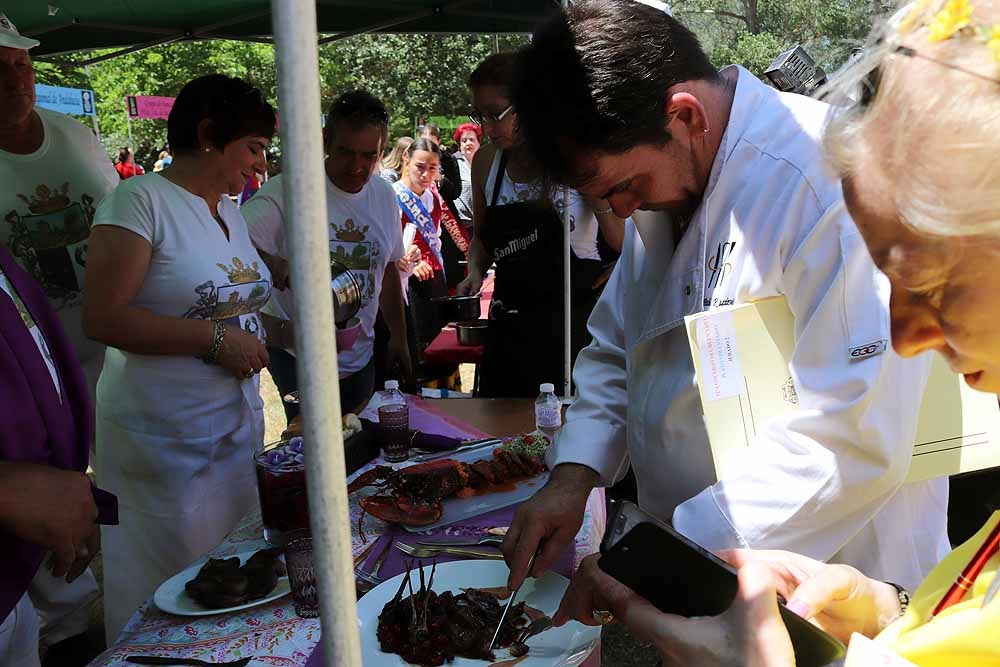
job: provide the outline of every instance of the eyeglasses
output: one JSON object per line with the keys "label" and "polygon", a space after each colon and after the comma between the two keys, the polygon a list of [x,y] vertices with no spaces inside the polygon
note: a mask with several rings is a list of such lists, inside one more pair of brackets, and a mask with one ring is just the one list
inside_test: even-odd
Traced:
{"label": "eyeglasses", "polygon": [[469,114],[469,117],[472,122],[481,127],[488,123],[500,123],[512,110],[514,105],[510,104],[507,108],[502,111],[498,114],[481,113],[475,111]]}

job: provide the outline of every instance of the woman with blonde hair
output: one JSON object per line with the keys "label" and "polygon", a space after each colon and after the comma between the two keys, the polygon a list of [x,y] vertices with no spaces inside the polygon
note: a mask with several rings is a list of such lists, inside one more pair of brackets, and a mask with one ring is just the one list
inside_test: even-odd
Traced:
{"label": "woman with blonde hair", "polygon": [[402,173],[405,156],[414,141],[414,137],[404,136],[397,140],[391,152],[382,161],[379,175],[384,179],[390,183],[394,183],[400,179]]}
{"label": "woman with blonde hair", "polygon": [[[855,99],[854,106],[833,118],[826,135],[827,152],[842,178],[845,201],[875,263],[891,282],[892,344],[897,353],[908,358],[930,351],[939,352],[971,388],[1000,394],[1000,339],[995,335],[1000,279],[994,267],[1000,255],[1000,172],[994,164],[1000,136],[1000,3],[996,0],[925,0],[905,7],[875,37],[874,46],[839,78],[831,92]],[[790,642],[778,615],[775,591],[788,601],[787,607],[848,643],[854,632],[873,639],[868,658],[847,665],[896,664],[976,667],[1000,664],[1000,600],[994,600],[1000,581],[995,581],[1000,561],[1000,511],[969,540],[947,556],[911,596],[897,586],[871,579],[855,569],[780,551],[732,551],[722,555],[740,569],[740,591],[731,609],[715,618],[689,619],[662,613],[645,600],[601,572],[594,557],[584,562],[555,619],[558,624],[573,616],[592,624],[591,609],[610,609],[636,636],[653,642],[664,656],[664,665],[751,665],[757,667],[786,667],[795,663]]]}

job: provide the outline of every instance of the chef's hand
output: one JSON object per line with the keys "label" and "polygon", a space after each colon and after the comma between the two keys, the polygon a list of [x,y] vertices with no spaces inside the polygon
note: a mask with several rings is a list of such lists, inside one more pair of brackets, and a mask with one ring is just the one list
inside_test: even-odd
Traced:
{"label": "chef's hand", "polygon": [[81,472],[64,470],[46,465],[4,462],[0,466],[0,526],[26,541],[52,550],[51,564],[54,576],[61,577],[68,574],[79,576],[96,551],[93,535],[97,529],[98,510],[94,498],[90,480]]}
{"label": "chef's hand", "polygon": [[484,280],[483,277],[477,277],[476,273],[470,269],[469,275],[456,286],[456,294],[460,296],[467,296],[479,294]]}
{"label": "chef's hand", "polygon": [[426,281],[434,277],[434,271],[431,265],[425,260],[423,260],[418,263],[414,269],[413,274],[415,276],[421,281]]}
{"label": "chef's hand", "polygon": [[612,611],[616,620],[624,624],[635,637],[654,644],[662,657],[664,667],[697,665],[708,667],[792,667],[795,663],[791,642],[778,610],[775,586],[770,569],[762,563],[750,563],[739,571],[739,591],[731,607],[716,617],[688,618],[664,613],[630,589],[600,570],[598,563],[600,556],[594,555],[584,560],[564,598],[554,621],[558,626],[570,617],[594,625],[593,613],[595,609]]}
{"label": "chef's hand", "polygon": [[[536,577],[547,571],[574,539],[581,526],[589,494],[598,480],[598,474],[586,466],[575,464],[561,464],[552,471],[549,481],[530,499],[518,507],[510,527],[500,548],[510,569],[508,588],[517,589],[528,575]],[[529,574],[528,565],[534,554],[535,559]]]}
{"label": "chef's hand", "polygon": [[264,344],[255,336],[246,332],[240,328],[227,325],[227,329],[216,362],[221,366],[238,378],[245,379],[259,372],[268,364],[269,357]]}
{"label": "chef's hand", "polygon": [[390,339],[387,352],[387,368],[391,370],[398,366],[403,377],[407,381],[413,380],[413,366],[409,348],[406,340],[398,336],[392,336]]}
{"label": "chef's hand", "polygon": [[785,551],[768,551],[733,550],[720,552],[719,556],[741,569],[752,564],[766,568],[780,595],[786,600],[789,610],[810,620],[826,632],[846,643],[850,641],[851,634],[856,632],[873,638],[901,614],[897,590],[888,584],[868,578],[856,569],[845,565],[824,563],[801,555]]}

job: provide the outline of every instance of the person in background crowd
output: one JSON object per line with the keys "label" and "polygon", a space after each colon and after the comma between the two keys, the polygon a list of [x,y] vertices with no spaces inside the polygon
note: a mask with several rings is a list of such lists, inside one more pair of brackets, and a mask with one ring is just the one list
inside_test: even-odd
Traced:
{"label": "person in background crowd", "polygon": [[264,426],[258,374],[268,361],[259,311],[271,294],[270,273],[252,245],[245,221],[229,195],[239,193],[247,177],[266,168],[266,149],[275,130],[276,114],[257,89],[242,80],[217,74],[191,80],[179,93],[168,117],[168,137],[176,158],[169,169],[121,183],[97,210],[91,240],[83,318],[86,333],[109,346],[97,391],[97,476],[121,501],[121,526],[103,532],[105,630],[110,644],[134,611],[165,580],[217,545],[258,502],[251,451],[263,441]]}
{"label": "person in background crowd", "polygon": [[[993,324],[1000,313],[992,288],[1000,285],[992,266],[1000,252],[1000,180],[992,159],[997,143],[1000,70],[992,50],[975,36],[978,28],[1000,23],[1000,2],[985,0],[966,5],[969,30],[954,28],[952,8],[939,0],[904,6],[886,26],[874,31],[871,51],[840,75],[830,91],[857,97],[859,103],[835,117],[825,135],[826,148],[842,179],[844,198],[871,255],[891,285],[892,346],[905,357],[936,351],[976,390],[1000,394],[1000,356]],[[599,572],[596,557],[586,560],[560,619],[588,614],[591,602],[610,608],[634,635],[657,645],[667,665],[749,665],[753,667],[791,667],[790,644],[775,603],[777,589],[791,609],[846,642],[854,632],[875,638],[880,652],[904,658],[920,667],[985,667],[1000,664],[1000,603],[986,599],[996,580],[999,554],[987,551],[978,577],[964,571],[1000,526],[1000,513],[994,513],[976,535],[945,558],[908,600],[895,586],[873,579],[846,565],[830,565],[785,551],[737,551],[722,554],[740,569],[740,594],[732,609],[716,618],[688,619],[662,614],[630,590]],[[958,581],[967,589],[953,604],[937,608]]]}
{"label": "person in background crowd", "polygon": [[414,140],[412,137],[404,136],[396,140],[392,150],[381,162],[381,168],[379,175],[390,184],[394,183],[400,179],[403,166],[404,155]]}
{"label": "person in background crowd", "polygon": [[145,173],[143,168],[139,165],[135,164],[133,160],[133,155],[131,151],[128,147],[122,147],[118,152],[118,160],[114,167],[122,181]]}
{"label": "person in background crowd", "polygon": [[[432,186],[442,198],[451,213],[451,217],[461,221],[457,200],[461,194],[462,185],[459,166],[455,157],[441,145],[440,127],[432,123],[418,127],[417,137],[431,141],[438,147],[441,163],[441,174]],[[450,235],[442,236],[442,253],[446,275],[446,286],[450,292],[466,277],[463,263],[467,258],[468,246],[458,247]],[[468,231],[464,231],[464,236],[469,237]]]}
{"label": "person in background crowd", "polygon": [[[560,189],[547,198],[537,163],[524,145],[518,128],[518,112],[512,101],[514,53],[500,53],[483,60],[469,77],[475,111],[471,117],[492,140],[475,154],[472,166],[474,235],[469,254],[469,277],[457,288],[460,294],[477,294],[489,267],[496,262],[496,279],[485,358],[482,365],[480,391],[483,396],[536,396],[540,382],[557,382],[564,377],[563,252],[563,212],[567,200]],[[568,196],[571,231],[572,358],[587,344],[586,322],[600,292],[594,287],[602,269],[597,243],[598,232],[619,250],[625,226],[602,198],[584,197],[570,189]]]}
{"label": "person in background crowd", "polygon": [[[577,530],[590,489],[615,483],[630,460],[637,476],[639,504],[705,548],[791,549],[815,558],[855,565],[880,578],[906,586],[917,584],[949,550],[946,532],[947,479],[907,483],[919,410],[931,360],[904,360],[890,349],[859,358],[851,348],[889,339],[888,283],[873,265],[844,204],[838,177],[823,159],[821,135],[830,107],[804,96],[778,93],[738,66],[716,71],[691,32],[665,12],[638,3],[583,0],[540,26],[519,62],[514,98],[521,132],[552,179],[606,199],[618,215],[629,216],[638,208],[663,210],[668,220],[643,220],[627,227],[623,253],[588,326],[595,339],[576,361],[575,378],[580,394],[549,454],[550,482],[519,508],[503,546],[515,588],[523,578],[534,553],[534,575],[546,571]],[[753,456],[717,480],[683,320],[684,315],[775,296],[784,296],[795,319],[795,345],[790,366],[800,410],[758,426]]]}
{"label": "person in background crowd", "polygon": [[455,204],[460,222],[471,232],[473,212],[473,204],[471,168],[474,156],[481,144],[482,136],[482,130],[480,126],[470,122],[461,124],[454,132],[454,138],[460,149],[454,156],[458,165],[462,187],[460,196],[455,200]]}
{"label": "person in background crowd", "polygon": [[165,162],[169,154],[164,150],[159,153],[157,161],[154,164],[153,172],[157,173],[163,170],[169,164]]}
{"label": "person in background crowd", "polygon": [[[35,106],[35,79],[29,49],[39,42],[20,36],[12,23],[0,26],[0,219],[0,243],[41,287],[75,353],[74,365],[81,365],[86,379],[85,392],[81,398],[89,408],[104,357],[104,346],[88,339],[81,328],[84,276],[91,224],[96,206],[120,181],[104,150],[92,132],[71,117]],[[65,656],[86,662],[86,648],[81,647],[88,622],[88,603],[98,595],[97,582],[88,567],[71,585],[40,568],[30,588],[31,598],[40,615],[42,640],[51,647],[52,660]],[[88,415],[87,425],[93,424],[92,415]]]}
{"label": "person in background crowd", "polygon": [[[372,176],[387,140],[389,115],[381,101],[366,91],[354,91],[341,94],[331,104],[325,131],[328,216],[323,223],[329,231],[330,256],[349,266],[361,286],[360,333],[349,349],[337,349],[342,413],[355,412],[368,401],[374,391],[374,344],[376,315],[380,313],[389,330],[388,366],[400,365],[406,377],[411,373],[401,281],[396,262],[404,257],[398,208],[392,187],[382,179]],[[270,268],[277,290],[265,310],[265,323],[268,333],[269,370],[282,396],[298,388],[294,351],[294,305],[289,283],[287,230],[290,224],[281,177],[272,178],[242,210],[249,226],[251,238]],[[297,404],[284,404],[289,422],[299,413]]]}
{"label": "person in background crowd", "polygon": [[256,173],[248,177],[237,199],[237,204],[241,207],[252,197],[256,194],[267,179],[265,173]]}
{"label": "person in background crowd", "polygon": [[401,180],[393,185],[401,212],[404,246],[408,251],[399,266],[407,280],[407,300],[416,351],[419,355],[440,332],[445,322],[441,321],[434,299],[447,295],[446,269],[442,251],[442,226],[454,243],[467,245],[468,241],[462,235],[462,229],[433,185],[440,171],[440,150],[437,144],[427,139],[417,139],[405,153]]}

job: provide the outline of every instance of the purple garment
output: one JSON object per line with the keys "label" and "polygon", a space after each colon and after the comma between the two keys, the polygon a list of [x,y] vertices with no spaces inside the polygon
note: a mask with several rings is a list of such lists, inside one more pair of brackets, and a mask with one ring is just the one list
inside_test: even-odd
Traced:
{"label": "purple garment", "polygon": [[[0,296],[0,403],[5,417],[0,421],[0,461],[41,464],[68,470],[86,472],[91,437],[94,429],[91,404],[82,370],[71,345],[40,286],[15,262],[5,248],[0,247],[0,266],[45,337],[62,385],[63,399],[61,403],[45,362],[11,299]],[[0,619],[6,618],[27,589],[46,552],[43,547],[26,542],[0,528]],[[104,523],[117,523],[117,510],[114,496],[94,489]]]}

